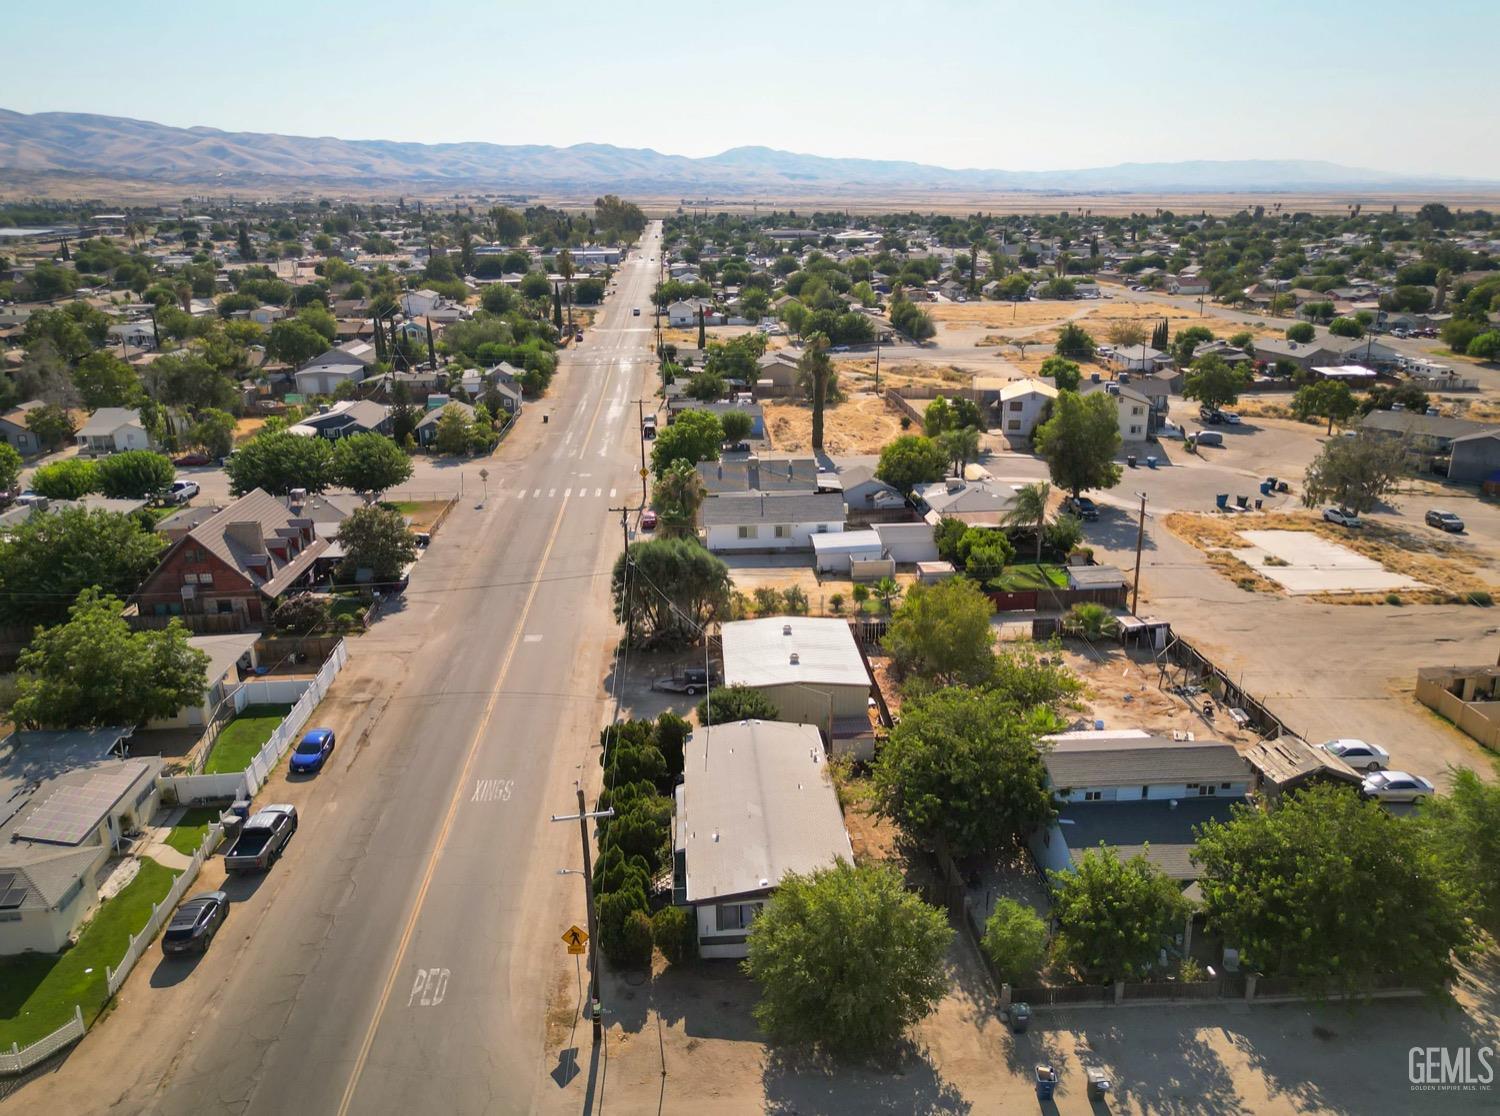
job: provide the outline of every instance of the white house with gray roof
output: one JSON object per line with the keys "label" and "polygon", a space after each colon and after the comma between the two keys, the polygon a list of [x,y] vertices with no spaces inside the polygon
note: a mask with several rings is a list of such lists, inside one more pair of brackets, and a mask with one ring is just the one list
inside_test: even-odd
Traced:
{"label": "white house with gray roof", "polygon": [[845,504],[841,493],[750,492],[715,496],[704,500],[699,513],[706,544],[712,552],[811,550],[813,534],[843,531],[845,526]]}

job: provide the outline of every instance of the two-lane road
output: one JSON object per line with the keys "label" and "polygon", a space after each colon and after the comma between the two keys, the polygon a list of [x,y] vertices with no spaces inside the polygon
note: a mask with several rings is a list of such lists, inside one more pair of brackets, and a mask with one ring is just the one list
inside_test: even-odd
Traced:
{"label": "two-lane road", "polygon": [[597,731],[606,710],[603,683],[616,634],[608,610],[608,572],[620,548],[620,517],[608,509],[640,501],[637,395],[653,386],[649,297],[658,275],[659,225],[651,225],[582,346],[564,356],[551,396],[528,406],[518,428],[490,461],[487,504],[457,508],[419,565],[405,605],[360,640],[329,701],[333,709],[365,709],[369,731],[346,736],[332,766],[306,789],[302,825],[285,859],[257,886],[246,887],[214,949],[183,978],[163,974],[150,954],[124,989],[122,1007],[97,1027],[56,1071],[23,1085],[3,1109],[180,1113],[475,1113],[527,1111],[540,1085],[546,998],[567,923],[584,916],[580,882],[556,871],[578,865],[577,829],[548,823],[548,815],[573,808],[572,780],[596,784]]}

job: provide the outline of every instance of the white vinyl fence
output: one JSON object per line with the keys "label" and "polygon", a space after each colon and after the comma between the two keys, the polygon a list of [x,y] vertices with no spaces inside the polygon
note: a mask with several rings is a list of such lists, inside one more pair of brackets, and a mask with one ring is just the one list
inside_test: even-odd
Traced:
{"label": "white vinyl fence", "polygon": [[[209,830],[188,866],[174,880],[166,896],[153,907],[151,915],[142,930],[131,938],[124,956],[114,968],[106,966],[105,975],[108,992],[105,1003],[114,996],[144,952],[154,940],[162,925],[174,910],[183,895],[196,879],[203,863],[222,839],[223,827],[216,823]],[[0,1052],[0,1076],[13,1076],[23,1073],[84,1036],[87,1029],[80,1006],[76,1004],[74,1016],[60,1028],[25,1048],[13,1043],[10,1052]]]}
{"label": "white vinyl fence", "polygon": [[203,775],[184,775],[164,776],[159,780],[163,791],[171,789],[181,804],[243,796],[252,798],[302,729],[346,662],[348,655],[346,642],[341,640],[334,648],[314,679],[281,680],[269,679],[246,682],[233,694],[236,713],[249,705],[294,703],[290,711],[243,772]]}

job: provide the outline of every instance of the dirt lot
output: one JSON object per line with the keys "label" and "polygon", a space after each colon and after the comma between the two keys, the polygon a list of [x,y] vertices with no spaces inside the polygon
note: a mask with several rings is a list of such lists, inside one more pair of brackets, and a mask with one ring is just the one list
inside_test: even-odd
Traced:
{"label": "dirt lot", "polygon": [[1242,325],[1199,315],[1196,309],[1165,304],[1100,299],[1063,301],[943,303],[925,307],[938,325],[940,339],[947,344],[1004,345],[1015,335],[1041,343],[1051,343],[1064,321],[1078,322],[1100,342],[1106,341],[1110,324],[1121,321],[1134,321],[1149,330],[1164,317],[1169,321],[1173,333],[1190,325],[1204,325],[1220,337],[1247,330],[1258,336],[1280,336],[1282,330],[1268,325]]}
{"label": "dirt lot", "polygon": [[[832,455],[878,454],[883,446],[902,434],[899,416],[887,407],[882,399],[870,392],[856,391],[843,403],[825,410],[824,450]],[[766,402],[764,408],[769,438],[773,447],[779,452],[810,452],[812,411],[809,405],[790,403]]]}
{"label": "dirt lot", "polygon": [[1226,551],[1251,546],[1238,532],[1245,530],[1308,530],[1374,560],[1391,572],[1402,574],[1443,589],[1408,589],[1395,594],[1330,593],[1314,595],[1314,600],[1340,604],[1375,604],[1394,594],[1404,603],[1460,603],[1467,592],[1496,592],[1495,573],[1466,546],[1434,534],[1422,535],[1369,520],[1362,530],[1351,531],[1329,523],[1310,513],[1256,513],[1225,515],[1169,514],[1165,520],[1168,529],[1206,554],[1210,565],[1248,591],[1279,593],[1281,588]]}

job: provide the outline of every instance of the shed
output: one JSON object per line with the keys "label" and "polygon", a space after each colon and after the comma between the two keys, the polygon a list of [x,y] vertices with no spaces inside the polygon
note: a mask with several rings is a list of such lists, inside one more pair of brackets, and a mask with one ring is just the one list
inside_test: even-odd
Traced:
{"label": "shed", "polygon": [[1258,742],[1243,754],[1256,773],[1259,790],[1274,796],[1319,781],[1342,783],[1358,787],[1363,778],[1340,757],[1322,749],[1316,748],[1295,736],[1282,736],[1272,740]]}
{"label": "shed", "polygon": [[852,561],[878,559],[882,557],[883,545],[879,534],[873,529],[815,534],[811,536],[815,557],[815,567],[818,572],[850,572]]}

